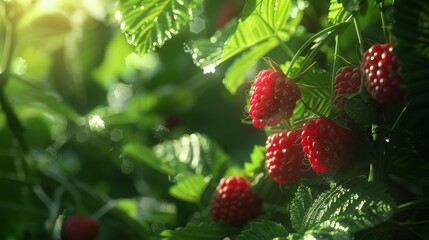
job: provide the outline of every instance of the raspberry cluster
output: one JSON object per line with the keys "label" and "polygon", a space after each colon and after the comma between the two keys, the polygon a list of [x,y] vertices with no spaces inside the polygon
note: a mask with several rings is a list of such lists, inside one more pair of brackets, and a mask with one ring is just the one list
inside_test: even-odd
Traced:
{"label": "raspberry cluster", "polygon": [[[353,138],[351,130],[339,125],[335,120],[320,116],[316,118],[309,119],[303,123],[301,128],[283,130],[268,136],[266,143],[265,168],[268,174],[277,184],[283,184],[297,182],[302,178],[308,165],[318,174],[339,170],[350,158],[350,154]],[[405,91],[400,86],[402,79],[399,73],[399,63],[393,52],[391,43],[373,45],[364,55],[360,68],[354,68],[349,66],[341,67],[336,73],[333,86],[334,94],[333,104],[347,113],[349,118],[357,124],[368,125],[375,121],[376,109],[371,101],[376,101],[380,103],[395,103],[404,99]],[[301,96],[301,91],[294,79],[288,78],[279,68],[275,70],[264,70],[259,72],[252,86],[249,113],[254,127],[259,128],[278,126],[281,121],[290,119],[293,113],[297,102]],[[261,199],[252,192],[250,182],[242,177],[228,177],[222,179],[217,187],[212,200],[210,210],[214,222],[221,221],[234,225],[242,225],[258,216],[263,212]],[[371,96],[375,100],[368,100]]]}

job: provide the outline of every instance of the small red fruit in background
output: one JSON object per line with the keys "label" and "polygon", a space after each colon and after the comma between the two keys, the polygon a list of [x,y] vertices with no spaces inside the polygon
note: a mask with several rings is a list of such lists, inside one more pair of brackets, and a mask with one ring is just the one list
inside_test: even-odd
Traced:
{"label": "small red fruit in background", "polygon": [[350,147],[350,135],[347,130],[343,128],[333,121],[325,118],[319,118],[307,121],[302,127],[301,142],[304,151],[307,156],[311,166],[316,173],[322,174],[329,170],[336,170],[344,164],[348,159],[348,155]]}
{"label": "small red fruit in background", "polygon": [[289,131],[287,130],[269,136],[266,142],[266,160],[265,164],[268,174],[279,184],[289,183],[298,181],[303,175],[303,167],[304,153],[301,144],[301,129]]}
{"label": "small red fruit in background", "polygon": [[399,70],[400,66],[398,58],[393,53],[392,43],[386,43],[384,44],[378,44],[374,45],[368,49],[363,57],[361,68],[366,78],[365,87],[368,93],[377,101],[381,103],[395,103],[403,100],[405,95],[405,90],[400,87],[403,78],[399,74]]}
{"label": "small red fruit in background", "polygon": [[64,240],[96,240],[99,230],[99,225],[98,221],[88,216],[75,215],[71,217],[64,222],[63,229],[63,234]]}
{"label": "small red fruit in background", "polygon": [[211,208],[210,210],[212,218],[215,222],[222,221],[229,224],[240,226],[260,215],[263,211],[262,206],[262,200],[252,192],[251,186],[249,181],[243,177],[237,176],[233,176],[231,177],[226,177],[222,179],[217,187],[211,202]]}
{"label": "small red fruit in background", "polygon": [[266,126],[274,126],[278,124],[283,120],[287,120],[291,117],[296,104],[301,95],[300,90],[296,83],[287,77],[281,72],[273,70],[262,70],[258,75],[252,86],[250,104],[249,114],[252,119],[253,126],[257,128],[262,128]]}
{"label": "small red fruit in background", "polygon": [[334,104],[342,107],[346,107],[345,106],[347,99],[343,97],[343,95],[357,93],[360,87],[361,81],[361,70],[358,68],[354,68],[350,66],[346,66],[339,69],[336,74],[334,85]]}

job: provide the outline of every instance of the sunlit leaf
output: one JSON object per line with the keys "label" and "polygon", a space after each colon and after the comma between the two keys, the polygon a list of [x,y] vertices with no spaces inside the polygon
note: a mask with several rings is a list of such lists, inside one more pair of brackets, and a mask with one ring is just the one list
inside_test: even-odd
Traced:
{"label": "sunlit leaf", "polygon": [[204,223],[200,224],[188,224],[184,227],[173,230],[166,230],[161,233],[162,239],[175,240],[188,240],[192,239],[207,240],[219,240],[237,233],[238,229],[234,227],[218,223]]}
{"label": "sunlit leaf", "polygon": [[338,0],[331,0],[329,8],[328,19],[328,21],[332,24],[334,24],[342,22],[347,19],[347,18],[350,14],[347,12],[343,6],[343,4],[339,3]]}
{"label": "sunlit leaf", "polygon": [[256,145],[254,147],[250,157],[250,162],[246,162],[244,165],[244,169],[247,175],[252,177],[254,176],[259,172],[264,169],[265,155],[265,146],[260,146]]}
{"label": "sunlit leaf", "polygon": [[[394,202],[386,192],[385,186],[373,183],[368,183],[366,177],[362,176],[340,182],[331,184],[331,189],[325,191],[316,198],[309,204],[307,197],[313,198],[310,188],[304,187],[298,192],[293,200],[291,210],[291,218],[294,228],[308,237],[325,236],[333,237],[334,236],[340,239],[346,238],[357,232],[370,228],[387,220],[392,216],[395,206]],[[305,202],[304,206],[301,202]]]}
{"label": "sunlit leaf", "polygon": [[262,221],[257,221],[251,222],[247,225],[245,227],[238,237],[237,236],[237,240],[261,240],[272,239],[282,237],[286,237],[288,236],[288,232],[281,224],[268,220],[260,220]]}
{"label": "sunlit leaf", "polygon": [[[35,43],[48,48],[54,50],[64,44],[64,40],[69,32],[72,30],[72,24],[66,15],[62,13],[53,11],[47,11],[43,12],[39,11],[33,11],[29,13],[31,14],[24,15],[24,17],[20,23],[18,30],[19,38],[22,42],[22,44]],[[43,44],[47,42],[51,44]]]}
{"label": "sunlit leaf", "polygon": [[184,135],[180,139],[174,140],[166,141],[154,147],[154,152],[156,156],[164,161],[176,165],[176,173],[187,172],[203,175],[207,175],[212,174],[215,179],[220,178],[226,169],[227,157],[225,153],[213,142],[205,136],[198,133],[188,135]]}
{"label": "sunlit leaf", "polygon": [[188,202],[195,203],[199,203],[202,194],[209,182],[209,179],[204,177],[205,176],[197,175],[192,175],[179,180],[179,182],[177,183],[169,189],[169,193],[173,196],[177,198]]}
{"label": "sunlit leaf", "polygon": [[[301,20],[302,16],[302,12],[297,10],[292,4],[290,0],[280,1],[261,0],[255,2],[256,8],[249,14],[246,12],[244,17],[238,20],[238,24],[234,32],[226,39],[226,34],[234,28],[223,31],[221,37],[227,40],[223,43],[222,41],[213,41],[213,46],[216,50],[216,55],[209,53],[196,44],[194,44],[191,53],[195,61],[206,73],[214,71],[218,65],[234,57],[242,55],[228,70],[224,82],[227,88],[230,92],[234,93],[243,81],[246,71],[259,59],[267,54],[273,49],[281,44],[285,44]],[[200,46],[207,49],[207,40],[205,44]],[[249,11],[247,7],[244,11]],[[216,37],[211,40],[217,39]]]}
{"label": "sunlit leaf", "polygon": [[135,47],[138,53],[142,54],[153,51],[158,47],[163,46],[166,41],[179,33],[180,29],[192,19],[192,10],[201,4],[202,0],[182,0],[178,1],[168,0],[117,0],[117,9],[115,13],[115,17],[120,25],[121,30],[125,35],[129,44]]}

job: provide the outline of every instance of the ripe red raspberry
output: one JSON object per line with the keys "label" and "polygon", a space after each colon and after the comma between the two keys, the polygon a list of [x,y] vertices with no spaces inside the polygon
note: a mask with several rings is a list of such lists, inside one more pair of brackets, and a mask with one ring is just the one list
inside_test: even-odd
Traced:
{"label": "ripe red raspberry", "polygon": [[378,44],[374,45],[367,50],[362,61],[361,68],[364,73],[366,79],[365,83],[365,87],[369,94],[377,101],[381,103],[394,103],[403,100],[405,95],[405,90],[400,87],[403,78],[399,74],[399,68],[400,66],[398,58],[393,54],[392,49],[393,49],[391,43],[387,43],[385,44]]}
{"label": "ripe red raspberry", "polygon": [[359,68],[355,68],[348,66],[346,66],[339,69],[336,74],[334,85],[334,104],[339,106],[344,107],[346,103],[346,99],[342,96],[345,94],[350,94],[358,92],[360,87],[361,79],[361,72]]}
{"label": "ripe red raspberry", "polygon": [[63,236],[65,240],[95,240],[97,237],[99,229],[99,225],[98,221],[88,216],[75,215],[65,221],[63,227]]}
{"label": "ripe red raspberry", "polygon": [[262,70],[258,75],[252,87],[252,92],[250,102],[249,114],[252,119],[253,126],[257,128],[262,128],[266,126],[274,126],[281,122],[279,121],[290,119],[297,101],[300,98],[301,94],[300,90],[295,82],[288,78],[281,72],[270,70]]}
{"label": "ripe red raspberry", "polygon": [[301,129],[297,130],[289,131],[286,130],[282,132],[273,134],[274,135],[269,136],[266,142],[266,159],[265,166],[270,176],[279,184],[284,184],[290,182],[295,182],[301,178],[303,174],[303,165],[304,153],[301,144]]}
{"label": "ripe red raspberry", "polygon": [[252,192],[251,186],[249,181],[242,177],[236,176],[228,177],[222,179],[217,187],[211,202],[211,208],[210,210],[212,218],[215,222],[223,221],[229,224],[239,226],[244,224],[248,221],[258,216],[263,212],[262,205],[262,200]]}
{"label": "ripe red raspberry", "polygon": [[349,147],[350,136],[347,135],[347,130],[338,125],[334,121],[323,118],[319,118],[317,119],[313,119],[308,121],[303,125],[301,137],[301,143],[304,151],[307,156],[311,166],[315,172],[320,174],[325,172],[328,170],[337,170],[347,159],[347,155]]}

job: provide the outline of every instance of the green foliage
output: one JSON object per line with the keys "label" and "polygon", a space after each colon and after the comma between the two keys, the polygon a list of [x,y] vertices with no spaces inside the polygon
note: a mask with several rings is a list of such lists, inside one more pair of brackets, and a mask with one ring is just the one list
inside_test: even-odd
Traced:
{"label": "green foliage", "polygon": [[[200,51],[200,48],[207,49],[208,41],[202,41],[193,44],[191,53],[194,59],[198,64],[206,73],[213,72],[218,65],[234,57],[238,57],[228,69],[223,80],[226,87],[230,92],[235,93],[237,89],[244,81],[246,73],[251,66],[262,57],[266,55],[277,46],[283,46],[285,41],[294,33],[298,24],[302,17],[302,12],[298,11],[291,1],[273,1],[261,0],[256,3],[256,8],[250,13],[245,13],[246,19],[239,19],[236,29],[230,36],[226,36],[224,31],[217,33],[208,40],[214,45],[210,49],[219,49],[216,51],[209,52],[205,50]],[[229,38],[222,43],[217,42],[224,39],[225,36]],[[219,40],[217,34],[222,38]],[[211,53],[217,52],[215,56]],[[249,11],[250,8],[245,8]]]}
{"label": "green foliage", "polygon": [[173,230],[166,230],[161,233],[162,239],[177,240],[187,240],[192,239],[211,240],[215,240],[222,239],[233,234],[237,232],[238,229],[230,226],[226,226],[222,224],[218,223],[211,223],[207,224],[203,223],[201,224],[188,224],[187,226]]}
{"label": "green foliage", "polygon": [[289,236],[287,231],[282,225],[272,221],[266,220],[262,220],[260,221],[255,221],[251,222],[246,226],[244,228],[240,234],[238,235],[237,240],[259,240],[272,239],[285,237]]}
{"label": "green foliage", "polygon": [[164,159],[165,162],[173,164],[176,174],[189,172],[193,172],[197,174],[209,175],[212,174],[214,179],[219,179],[222,177],[225,170],[228,158],[226,154],[213,142],[208,138],[203,135],[196,133],[197,134],[185,135],[178,140],[166,141],[154,147],[154,152],[157,157]]}
{"label": "green foliage", "polygon": [[163,46],[166,41],[179,33],[180,29],[192,19],[192,9],[200,5],[202,0],[187,0],[181,1],[161,0],[146,0],[142,1],[138,0],[121,0],[117,2],[117,10],[115,13],[115,17],[120,24],[121,30],[125,35],[129,44],[135,47],[138,52],[143,55],[144,54],[153,51],[158,47]]}
{"label": "green foliage", "polygon": [[[231,1],[174,0],[23,1],[0,1],[0,181],[0,239],[60,239],[63,221],[73,214],[92,215],[101,225],[98,239],[199,239],[384,239],[394,233],[397,239],[423,239],[427,235],[429,171],[428,137],[429,47],[429,5],[427,1],[337,0],[326,1],[308,0],[237,0]],[[268,135],[286,129],[299,129],[305,121],[322,116],[333,119],[355,134],[350,159],[338,170],[316,175],[305,158],[302,179],[295,183],[277,184],[265,170],[265,142]],[[399,58],[407,96],[403,103],[370,106],[355,101],[370,98],[363,88],[351,98],[344,109],[333,107],[335,71],[345,65],[359,67],[363,51],[376,42],[392,42],[395,54]],[[291,118],[276,126],[258,130],[251,127],[245,107],[250,94],[240,86],[253,81],[264,57],[272,59],[288,77],[297,82],[301,95]],[[224,176],[245,176],[251,183],[253,192],[263,200],[264,213],[240,228],[211,220],[210,201],[219,182]],[[370,112],[370,120],[361,117]],[[344,118],[346,112],[353,120]],[[360,111],[349,111],[357,106]]]}
{"label": "green foliage", "polygon": [[429,4],[424,1],[413,0],[408,2],[400,1],[395,5],[394,14],[395,23],[392,30],[396,40],[396,44],[394,46],[394,50],[401,62],[401,68],[400,72],[404,79],[404,87],[407,91],[407,97],[410,103],[407,110],[409,111],[409,126],[413,128],[421,126],[425,124],[423,120],[429,117],[428,102],[425,95],[429,92],[429,85],[427,80],[429,76],[429,67],[428,63],[429,55],[429,49],[428,44],[429,32],[426,26],[429,22]]}
{"label": "green foliage", "polygon": [[348,18],[349,14],[343,6],[338,0],[331,0],[329,9],[328,20],[330,23],[335,24],[345,21]]}
{"label": "green foliage", "polygon": [[178,183],[170,188],[169,191],[170,194],[175,197],[182,200],[193,203],[199,203],[202,194],[209,182],[209,179],[208,179],[203,176],[199,175],[194,175],[190,176],[187,176],[182,178],[178,180]]}
{"label": "green foliage", "polygon": [[258,173],[262,171],[264,169],[265,155],[265,146],[254,146],[254,148],[250,156],[250,162],[246,162],[244,166],[244,170],[248,176],[254,176]]}
{"label": "green foliage", "polygon": [[303,186],[300,187],[295,196],[290,209],[292,224],[297,231],[303,234],[304,238],[317,237],[331,237],[341,239],[349,239],[353,234],[365,229],[373,227],[385,221],[391,217],[395,208],[395,204],[389,195],[385,193],[387,187],[373,183],[368,183],[364,176],[351,179],[336,183],[331,183],[330,189],[315,197],[311,188]]}

